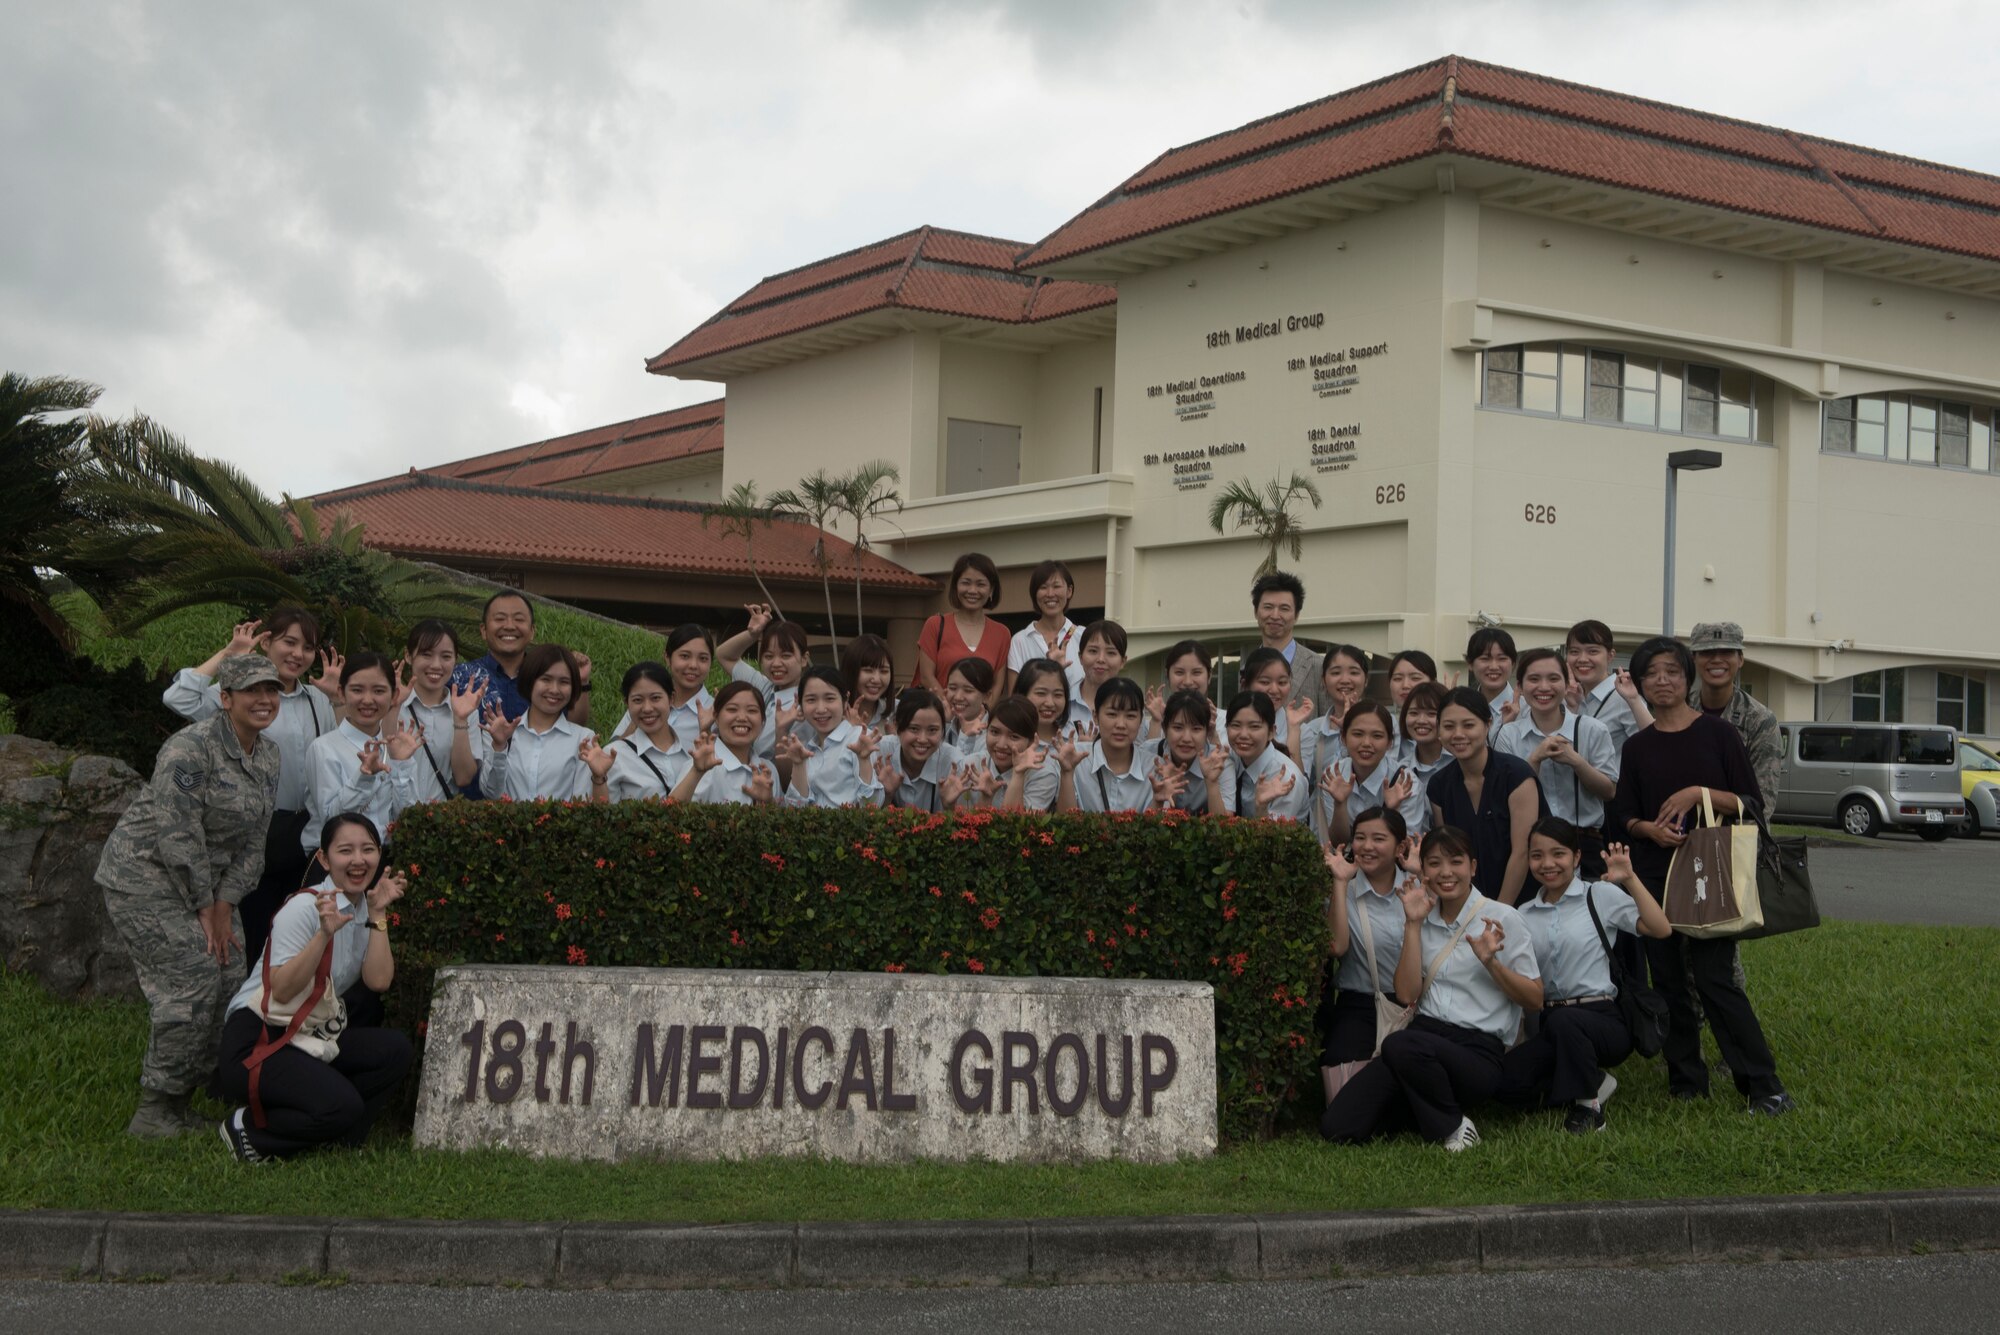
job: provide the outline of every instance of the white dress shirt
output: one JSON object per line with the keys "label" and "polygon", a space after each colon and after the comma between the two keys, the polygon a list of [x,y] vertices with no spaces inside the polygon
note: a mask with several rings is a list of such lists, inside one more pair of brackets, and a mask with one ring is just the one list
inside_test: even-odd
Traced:
{"label": "white dress shirt", "polygon": [[[1550,813],[1584,829],[1599,829],[1605,822],[1604,800],[1587,790],[1574,767],[1550,757],[1535,768]],[[1608,728],[1597,720],[1564,709],[1560,728],[1578,755],[1615,783],[1619,775],[1620,755]],[[1503,728],[1494,744],[1496,748],[1526,761],[1550,734],[1543,732],[1525,707],[1520,717]]]}
{"label": "white dress shirt", "polygon": [[[1616,994],[1604,942],[1622,931],[1637,933],[1640,913],[1636,901],[1620,887],[1606,882],[1589,882],[1578,876],[1554,903],[1546,902],[1539,892],[1516,907],[1528,928],[1548,1002],[1587,997],[1608,997]],[[1606,937],[1598,937],[1586,897],[1595,902]]]}
{"label": "white dress shirt", "polygon": [[[1336,979],[1336,990],[1363,992],[1377,991],[1394,1001],[1395,995],[1394,975],[1399,961],[1406,915],[1397,892],[1408,879],[1408,873],[1397,865],[1390,894],[1379,894],[1366,874],[1357,870],[1347,889],[1347,911],[1350,934],[1349,950],[1341,957]],[[1377,976],[1371,981],[1368,971],[1368,955],[1360,937],[1365,931],[1372,946]]]}
{"label": "white dress shirt", "polygon": [[361,748],[375,739],[344,719],[335,730],[313,742],[308,752],[307,820],[299,840],[307,853],[318,850],[323,823],[332,816],[353,811],[369,818],[384,839],[400,812],[414,801],[413,766],[422,763],[415,756],[403,761],[390,760],[384,747],[383,757],[389,772],[361,774]]}
{"label": "white dress shirt", "polygon": [[796,807],[810,806],[826,808],[859,805],[880,806],[883,801],[883,790],[874,771],[874,757],[881,752],[880,745],[865,762],[850,748],[860,729],[852,720],[843,719],[822,740],[808,723],[796,723],[792,733],[808,749],[808,759],[792,771],[791,780],[780,797],[785,805]]}
{"label": "white dress shirt", "polygon": [[644,731],[637,731],[615,741],[608,748],[615,759],[607,779],[609,794],[612,801],[659,800],[667,798],[692,764],[692,756],[676,739],[673,746],[662,750]]}
{"label": "white dress shirt", "polygon": [[1255,788],[1260,780],[1271,774],[1289,772],[1293,778],[1293,785],[1288,793],[1272,802],[1266,814],[1269,819],[1306,820],[1310,811],[1311,789],[1297,765],[1275,745],[1269,745],[1247,767],[1232,753],[1221,785],[1225,812],[1251,819],[1255,816]]}
{"label": "white dress shirt", "polygon": [[701,776],[696,785],[691,800],[702,803],[752,805],[754,801],[744,789],[752,780],[754,773],[761,770],[771,775],[773,800],[777,800],[776,773],[772,762],[756,757],[753,746],[752,761],[746,764],[728,747],[718,742],[715,753],[720,762]]}
{"label": "white dress shirt", "polygon": [[589,798],[593,787],[591,773],[578,754],[580,743],[594,732],[559,715],[545,733],[532,730],[525,715],[514,731],[506,749],[492,751],[486,770],[491,782],[482,781],[482,789],[490,797],[505,797],[519,802],[546,799],[561,801]]}
{"label": "white dress shirt", "polygon": [[[1442,1022],[1487,1033],[1504,1044],[1512,1041],[1520,1026],[1521,1008],[1508,997],[1465,939],[1461,938],[1437,970],[1421,1001],[1418,1013]],[[1460,909],[1460,920],[1470,913],[1464,936],[1482,932],[1481,919],[1498,920],[1506,939],[1496,959],[1524,978],[1541,977],[1531,935],[1515,909],[1489,898],[1475,888]],[[1457,922],[1445,923],[1440,908],[1433,908],[1421,925],[1422,965],[1429,970],[1456,930]]]}
{"label": "white dress shirt", "polygon": [[1092,745],[1087,755],[1074,772],[1073,781],[1078,810],[1097,813],[1147,810],[1153,797],[1150,774],[1156,755],[1143,745],[1134,745],[1126,772],[1122,774],[1113,769],[1100,740]]}

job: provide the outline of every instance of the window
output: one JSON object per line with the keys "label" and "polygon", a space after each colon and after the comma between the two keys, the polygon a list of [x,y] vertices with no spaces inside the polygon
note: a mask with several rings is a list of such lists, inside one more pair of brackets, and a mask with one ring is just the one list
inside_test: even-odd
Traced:
{"label": "window", "polygon": [[1857,722],[1901,722],[1903,715],[1904,691],[1904,669],[1898,668],[1859,674],[1852,679],[1851,698],[1851,718]]}
{"label": "window", "polygon": [[1949,766],[1953,764],[1954,750],[1951,734],[1945,731],[1898,729],[1898,762],[1903,764],[1933,766]]}
{"label": "window", "polygon": [[1982,678],[1940,671],[1937,675],[1937,693],[1935,719],[1936,725],[1975,735],[1984,734],[1986,726],[1986,684]]}
{"label": "window", "polygon": [[2000,761],[1976,747],[1961,742],[1958,748],[1958,757],[1961,769],[1966,772],[1983,773],[2000,773]]}
{"label": "window", "polygon": [[1552,344],[1530,344],[1489,351],[1485,356],[1485,403],[1491,406],[1552,415],[1556,414],[1559,348]]}
{"label": "window", "polygon": [[1800,762],[1839,764],[1883,764],[1889,762],[1892,751],[1890,731],[1885,729],[1815,727],[1801,730],[1798,751]]}
{"label": "window", "polygon": [[1490,349],[1482,356],[1481,397],[1482,406],[1670,433],[1770,442],[1774,385],[1748,372],[1611,349],[1542,343]]}
{"label": "window", "polygon": [[1021,466],[1021,427],[1014,425],[947,419],[945,494],[957,494],[1019,485]]}
{"label": "window", "polygon": [[1890,394],[1851,397],[1826,403],[1823,408],[1822,451],[1937,467],[1964,468],[1979,472],[2000,471],[2000,453],[1992,449],[1994,408],[1914,395]]}

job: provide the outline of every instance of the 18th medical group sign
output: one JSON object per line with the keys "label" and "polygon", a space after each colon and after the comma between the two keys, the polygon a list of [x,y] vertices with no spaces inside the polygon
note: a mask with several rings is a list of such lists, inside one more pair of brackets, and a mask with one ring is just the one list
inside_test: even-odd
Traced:
{"label": "18th medical group sign", "polygon": [[809,1154],[858,1161],[985,1158],[1004,1161],[1163,1160],[1213,1153],[1218,1143],[1213,993],[1205,982],[468,965],[440,969],[435,980],[414,1140],[425,1147],[507,1147],[545,1156],[604,1159],[644,1156],[705,1159]]}

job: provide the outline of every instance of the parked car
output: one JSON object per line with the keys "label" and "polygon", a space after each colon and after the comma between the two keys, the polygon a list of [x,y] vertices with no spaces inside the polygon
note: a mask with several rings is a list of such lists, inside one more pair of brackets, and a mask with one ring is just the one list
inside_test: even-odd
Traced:
{"label": "parked car", "polygon": [[1958,741],[1958,757],[1962,774],[1962,793],[1966,807],[1958,832],[1965,837],[1976,838],[1984,831],[2000,830],[2000,744],[1990,740],[1961,737]]}
{"label": "parked car", "polygon": [[1779,725],[1785,742],[1785,760],[1778,789],[1778,819],[1833,824],[1855,836],[1874,837],[1886,827],[1905,828],[1932,842],[1945,839],[1962,826],[1966,812],[1956,737],[1952,729],[1903,724],[1789,722]]}

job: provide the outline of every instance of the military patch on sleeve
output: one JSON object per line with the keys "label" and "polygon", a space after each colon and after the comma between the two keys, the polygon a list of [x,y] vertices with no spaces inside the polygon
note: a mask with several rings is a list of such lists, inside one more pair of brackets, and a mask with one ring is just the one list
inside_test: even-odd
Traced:
{"label": "military patch on sleeve", "polygon": [[207,781],[207,774],[202,770],[177,764],[173,768],[173,780],[179,790],[186,793],[193,793],[202,787]]}

